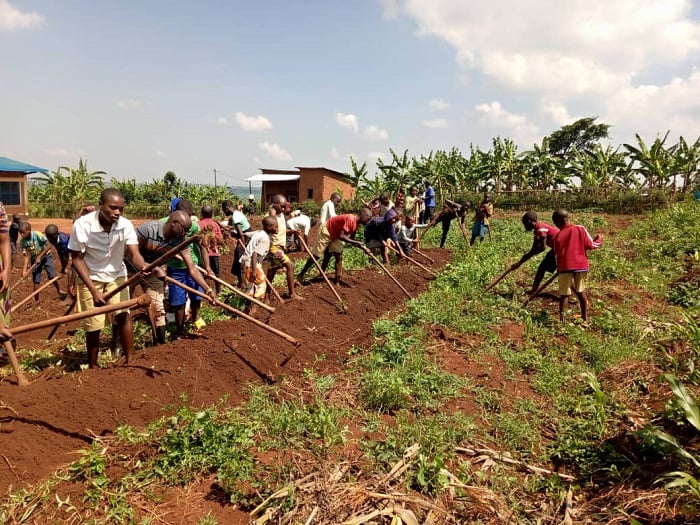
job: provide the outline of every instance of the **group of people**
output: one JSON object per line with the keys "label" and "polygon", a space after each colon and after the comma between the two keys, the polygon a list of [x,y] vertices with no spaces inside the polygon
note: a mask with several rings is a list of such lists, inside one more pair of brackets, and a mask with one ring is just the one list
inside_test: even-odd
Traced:
{"label": "group of people", "polygon": [[[337,214],[335,209],[342,201],[341,194],[333,193],[320,210],[320,226],[313,245],[309,247],[309,232],[316,220],[292,208],[283,194],[273,195],[260,230],[254,230],[242,202],[235,206],[230,200],[222,203],[223,221],[214,220],[214,208],[206,204],[197,215],[191,202],[176,198],[172,200],[170,214],[162,219],[144,222],[137,227],[123,215],[125,197],[112,187],[102,192],[98,205],[84,207],[74,221],[70,234],[59,231],[57,225],[49,224],[43,232],[33,231],[30,223],[14,215],[10,224],[0,203],[0,253],[3,263],[0,269],[0,340],[9,339],[9,263],[21,252],[24,257],[22,276],[32,275],[35,291],[40,284],[43,271],[52,280],[56,272],[49,246],[53,246],[60,261],[62,274],[69,273],[68,289],[64,291],[54,282],[59,298],[75,302],[78,311],[87,311],[100,306],[128,300],[139,284],[153,302],[154,344],[166,343],[166,300],[174,316],[176,339],[185,335],[186,304],[194,327],[203,327],[200,312],[202,297],[216,306],[221,284],[220,247],[230,240],[234,242],[231,272],[239,288],[255,299],[267,299],[272,291],[270,285],[279,270],[286,272],[287,299],[302,300],[297,290],[316,261],[326,271],[332,258],[335,263],[334,283],[342,283],[344,245],[356,246],[368,253],[380,252],[385,263],[389,264],[392,251],[401,259],[418,247],[418,229],[442,225],[441,248],[445,245],[451,222],[457,219],[462,227],[471,205],[447,200],[439,213],[434,213],[435,196],[428,182],[425,192],[419,197],[417,186],[410,186],[408,196],[400,195],[395,204],[387,193],[382,194],[355,213]],[[560,310],[562,317],[572,291],[580,300],[582,321],[587,322],[588,302],[585,287],[588,263],[585,251],[598,248],[603,240],[599,235],[594,240],[583,227],[570,224],[567,210],[557,210],[553,215],[554,226],[538,221],[535,212],[527,212],[522,219],[525,230],[534,232],[533,246],[509,270],[515,270],[532,257],[551,248],[539,266],[531,290],[537,290],[546,272],[559,272]],[[133,353],[133,326],[127,309],[113,313],[113,331],[128,363]],[[84,320],[89,367],[97,366],[100,334],[106,323],[106,315],[95,315]],[[489,235],[493,205],[487,192],[475,211],[470,244]],[[294,265],[287,252],[302,249],[311,253],[298,275],[294,276]],[[182,243],[187,243],[161,265],[153,264]],[[360,226],[364,226],[364,242],[355,238]]]}

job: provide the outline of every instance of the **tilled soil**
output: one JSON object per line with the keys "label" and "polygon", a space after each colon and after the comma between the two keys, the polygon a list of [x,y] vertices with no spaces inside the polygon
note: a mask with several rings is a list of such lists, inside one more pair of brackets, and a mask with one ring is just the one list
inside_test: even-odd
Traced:
{"label": "tilled soil", "polygon": [[[140,428],[161,416],[166,406],[180,403],[184,393],[192,407],[207,406],[226,397],[233,406],[244,401],[246,384],[300,374],[322,355],[326,356],[320,366],[330,370],[342,366],[351,347],[370,344],[372,321],[404,303],[405,296],[391,280],[374,268],[346,274],[345,279],[350,286],[337,288],[348,311],[339,314],[336,299],[322,281],[301,289],[304,301],[290,301],[283,305],[275,302],[276,311],[270,314],[259,308],[255,316],[302,342],[297,346],[243,319],[234,318],[209,324],[197,336],[138,351],[129,366],[120,361],[105,368],[66,373],[60,365],[29,376],[31,384],[23,389],[17,385],[14,375],[7,375],[0,384],[0,431],[0,489],[4,492],[34,483],[50,474],[54,469],[77,458],[76,451],[88,447],[94,436],[110,435],[118,425],[128,424]],[[51,288],[42,293],[40,301],[13,314],[12,325],[17,326],[65,314],[66,306],[58,300],[55,289]],[[417,294],[430,284],[425,272],[403,263],[391,269],[410,293]],[[18,349],[45,349],[48,329],[18,335]],[[59,352],[73,341],[68,332],[78,327],[74,324],[60,327],[50,346]],[[430,250],[435,269],[442,267],[450,257],[447,250]],[[12,293],[15,301],[31,293],[31,283],[29,278]],[[231,256],[222,256],[222,278],[233,283],[230,271]],[[21,272],[15,268],[12,279],[19,279]],[[43,224],[34,227],[43,230]]]}

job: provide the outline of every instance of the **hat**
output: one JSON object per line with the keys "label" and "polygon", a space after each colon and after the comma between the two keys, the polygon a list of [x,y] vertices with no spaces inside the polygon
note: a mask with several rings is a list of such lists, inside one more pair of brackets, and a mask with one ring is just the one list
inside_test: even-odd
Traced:
{"label": "hat", "polygon": [[250,200],[254,200],[255,198],[253,194],[249,194],[248,199]]}

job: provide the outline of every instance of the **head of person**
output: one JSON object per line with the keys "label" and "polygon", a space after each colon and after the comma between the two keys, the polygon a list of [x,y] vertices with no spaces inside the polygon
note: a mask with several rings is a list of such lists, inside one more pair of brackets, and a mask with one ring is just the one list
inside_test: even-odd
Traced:
{"label": "head of person", "polygon": [[234,210],[234,208],[233,204],[231,200],[224,200],[221,205],[222,211],[227,216],[232,214]]}
{"label": "head of person", "polygon": [[561,228],[567,224],[569,220],[569,212],[565,209],[557,209],[552,216],[552,220],[557,227]]}
{"label": "head of person", "polygon": [[370,208],[366,207],[362,207],[358,215],[358,222],[363,225],[368,223],[372,218],[374,215],[373,211]]}
{"label": "head of person", "polygon": [[191,216],[183,210],[176,210],[170,214],[163,228],[163,234],[166,239],[179,238],[183,238],[192,226]]}
{"label": "head of person", "polygon": [[252,202],[256,199],[255,198],[253,194],[249,194],[248,196],[248,200],[251,202]]}
{"label": "head of person", "polygon": [[13,214],[12,217],[12,222],[19,223],[21,220],[21,218],[19,214]]}
{"label": "head of person", "polygon": [[31,236],[32,231],[31,224],[25,221],[20,223],[19,232],[22,237],[28,240]]}
{"label": "head of person", "polygon": [[332,203],[336,206],[339,205],[342,200],[342,196],[339,193],[335,192],[331,194],[330,199]]}
{"label": "head of person", "polygon": [[426,180],[425,183],[425,187],[427,188],[431,187],[431,182],[428,180]]}
{"label": "head of person", "polygon": [[48,224],[45,228],[44,233],[48,241],[54,244],[58,241],[59,234],[59,230],[57,225],[53,224]]}
{"label": "head of person", "polygon": [[273,208],[274,208],[278,215],[280,215],[285,212],[289,208],[289,204],[284,194],[274,194],[271,200],[271,204]]}
{"label": "head of person", "polygon": [[243,201],[238,201],[236,207],[236,208],[238,211],[242,211],[245,205],[244,205]]}
{"label": "head of person", "polygon": [[415,224],[415,217],[411,215],[410,215],[405,218],[405,222],[406,226],[410,228],[414,226]]}
{"label": "head of person", "polygon": [[370,207],[371,211],[374,216],[379,216],[381,211],[380,208],[381,204],[379,199],[375,198],[372,202],[371,200]]}
{"label": "head of person", "polygon": [[526,231],[532,231],[535,229],[537,221],[537,216],[535,212],[529,211],[523,215],[522,219],[522,223]]}
{"label": "head of person", "polygon": [[410,186],[409,191],[410,195],[415,197],[416,196],[418,195],[418,189],[415,185],[411,185],[413,186]]}
{"label": "head of person", "polygon": [[392,209],[387,210],[386,214],[385,215],[385,220],[392,223],[393,224],[397,223],[400,219],[399,215],[396,210],[392,208]]}
{"label": "head of person", "polygon": [[212,218],[213,216],[213,210],[212,206],[208,205],[204,205],[201,209],[201,217],[204,218]]}
{"label": "head of person", "polygon": [[469,202],[464,202],[466,203],[461,204],[460,209],[459,207],[458,215],[462,217],[466,216],[471,206]]}
{"label": "head of person", "polygon": [[274,234],[278,232],[278,224],[274,217],[270,216],[267,216],[263,218],[262,226],[263,224],[263,229],[266,233],[270,234]]}
{"label": "head of person", "polygon": [[487,192],[484,193],[483,202],[487,203],[491,201],[491,197],[489,193]]}
{"label": "head of person", "polygon": [[106,224],[116,224],[121,216],[125,205],[125,200],[121,192],[114,188],[106,188],[101,194],[99,200],[99,219]]}
{"label": "head of person", "polygon": [[175,211],[183,211],[192,217],[194,214],[194,206],[192,202],[184,199],[180,199],[176,205]]}
{"label": "head of person", "polygon": [[379,198],[380,203],[385,206],[389,204],[390,202],[390,197],[389,193],[385,192],[381,194]]}

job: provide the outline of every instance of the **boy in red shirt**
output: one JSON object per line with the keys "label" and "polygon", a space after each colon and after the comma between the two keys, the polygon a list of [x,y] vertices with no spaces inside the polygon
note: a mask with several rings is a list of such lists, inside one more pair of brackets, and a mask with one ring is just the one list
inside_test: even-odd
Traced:
{"label": "boy in red shirt", "polygon": [[[366,207],[361,209],[359,214],[344,214],[331,217],[320,229],[311,252],[313,258],[318,259],[323,255],[322,269],[325,271],[332,255],[335,260],[335,283],[339,284],[342,274],[342,263],[343,241],[361,247],[365,246],[354,238],[360,224],[364,225],[373,217],[370,209]],[[310,256],[298,276],[298,280],[302,283],[304,276],[314,263]]]}
{"label": "boy in red shirt", "polygon": [[568,304],[568,300],[572,289],[579,300],[581,307],[581,317],[584,325],[588,327],[588,300],[585,288],[585,284],[589,269],[589,263],[586,251],[600,248],[603,240],[601,234],[592,239],[585,227],[569,223],[569,212],[564,209],[558,209],[553,214],[552,218],[554,223],[560,230],[554,239],[554,248],[559,276],[559,288],[560,302],[559,306],[560,318],[563,322],[563,313]]}
{"label": "boy in red shirt", "polygon": [[536,213],[529,211],[522,216],[522,223],[526,231],[533,231],[534,237],[532,246],[529,251],[522,256],[520,260],[512,265],[510,269],[512,271],[518,268],[532,257],[541,253],[548,247],[552,249],[545,255],[538,268],[529,295],[535,293],[544,277],[545,273],[553,273],[557,271],[557,267],[554,249],[554,237],[559,233],[559,229],[544,222],[538,222]]}

